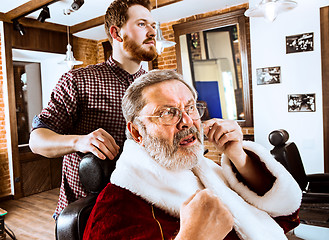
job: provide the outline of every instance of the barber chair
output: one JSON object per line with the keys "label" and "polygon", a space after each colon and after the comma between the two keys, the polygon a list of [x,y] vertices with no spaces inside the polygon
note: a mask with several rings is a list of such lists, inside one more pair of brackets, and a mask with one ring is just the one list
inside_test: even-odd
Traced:
{"label": "barber chair", "polygon": [[289,138],[288,132],[282,129],[281,129],[270,132],[269,137],[269,141],[274,147],[271,152],[275,159],[281,163],[291,174],[299,185],[303,192],[302,203],[300,209],[299,215],[301,223],[298,227],[293,230],[293,235],[300,239],[328,239],[329,229],[329,218],[328,220],[329,213],[328,209],[329,205],[329,174],[325,173],[313,174],[306,174],[303,165],[298,149],[295,143],[291,142],[287,142]]}
{"label": "barber chair", "polygon": [[109,182],[111,174],[115,167],[115,161],[111,160],[102,160],[90,153],[84,156],[80,162],[79,171],[80,180],[85,188],[90,194],[86,198],[82,198],[70,204],[62,211],[58,217],[56,224],[56,240],[79,240],[83,238],[83,234],[88,218],[95,203],[97,197],[100,192],[106,185]]}
{"label": "barber chair", "polygon": [[277,161],[279,161],[291,174],[299,185],[303,193],[302,203],[329,203],[329,173],[306,174],[304,168],[300,154],[296,145],[294,142],[287,142],[289,138],[288,132],[282,129],[278,130],[272,131],[269,135],[269,141],[274,147],[271,151],[271,153]]}

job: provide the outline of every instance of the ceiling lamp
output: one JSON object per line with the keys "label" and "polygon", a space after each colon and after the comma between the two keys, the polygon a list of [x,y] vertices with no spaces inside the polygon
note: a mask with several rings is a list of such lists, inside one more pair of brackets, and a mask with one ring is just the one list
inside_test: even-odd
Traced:
{"label": "ceiling lamp", "polygon": [[290,0],[262,0],[259,4],[252,8],[250,8],[243,14],[248,17],[263,17],[267,19],[271,22],[273,22],[276,18],[278,14],[294,9],[297,5],[297,2]]}
{"label": "ceiling lamp", "polygon": [[[166,40],[163,36],[162,33],[160,26],[160,22],[156,22],[156,39],[155,37],[156,43],[156,48],[157,52],[159,55],[163,52],[164,48],[170,47],[175,45],[176,44],[175,42]],[[156,1],[156,10],[157,8],[157,0]]]}
{"label": "ceiling lamp", "polygon": [[169,41],[164,38],[162,34],[162,32],[160,28],[160,22],[156,22],[156,47],[158,54],[161,54],[163,52],[164,48],[170,47],[175,45],[176,43],[172,41]]}
{"label": "ceiling lamp", "polygon": [[49,6],[45,6],[45,8],[44,6],[37,19],[37,20],[43,23],[44,23],[46,19],[50,18],[50,11],[48,7]]}
{"label": "ceiling lamp", "polygon": [[72,46],[70,45],[69,36],[69,26],[67,26],[67,33],[68,43],[67,47],[66,56],[64,60],[59,63],[61,64],[66,63],[69,67],[71,69],[74,67],[72,66],[79,65],[83,64],[83,62],[81,61],[77,61],[74,57],[72,49]]}

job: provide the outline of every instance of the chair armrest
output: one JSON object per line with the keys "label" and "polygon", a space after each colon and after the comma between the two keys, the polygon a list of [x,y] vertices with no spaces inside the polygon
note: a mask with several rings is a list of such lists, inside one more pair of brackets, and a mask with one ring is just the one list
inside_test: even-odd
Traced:
{"label": "chair armrest", "polygon": [[307,180],[310,181],[325,181],[329,182],[329,173],[320,173],[316,174],[308,174],[307,176]]}
{"label": "chair armrest", "polygon": [[307,192],[318,193],[329,193],[329,174],[325,173],[321,174],[311,174],[307,175],[307,179],[309,183],[307,190]]}
{"label": "chair armrest", "polygon": [[57,219],[56,226],[56,240],[66,240],[68,239],[73,240],[79,240],[83,238],[83,232],[87,221],[91,211],[95,203],[97,197],[96,195],[92,195],[85,198],[82,198],[74,202],[69,204],[60,214]]}
{"label": "chair armrest", "polygon": [[302,202],[305,203],[323,203],[328,204],[329,202],[329,194],[327,193],[317,193],[305,192],[307,193],[303,193]]}

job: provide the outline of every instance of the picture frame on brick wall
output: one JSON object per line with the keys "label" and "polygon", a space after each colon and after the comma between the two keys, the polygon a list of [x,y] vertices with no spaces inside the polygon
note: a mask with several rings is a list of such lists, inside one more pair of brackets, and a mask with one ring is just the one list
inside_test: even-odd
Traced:
{"label": "picture frame on brick wall", "polygon": [[260,68],[256,69],[257,81],[257,85],[263,85],[280,83],[281,81],[281,68],[280,66],[276,66],[274,67],[270,67]]}
{"label": "picture frame on brick wall", "polygon": [[315,100],[315,93],[310,93],[312,94],[288,94],[288,112],[314,112],[316,111]]}
{"label": "picture frame on brick wall", "polygon": [[314,41],[313,32],[309,32],[311,33],[306,33],[295,35],[290,36],[286,36],[286,54],[302,52],[313,51],[314,47]]}

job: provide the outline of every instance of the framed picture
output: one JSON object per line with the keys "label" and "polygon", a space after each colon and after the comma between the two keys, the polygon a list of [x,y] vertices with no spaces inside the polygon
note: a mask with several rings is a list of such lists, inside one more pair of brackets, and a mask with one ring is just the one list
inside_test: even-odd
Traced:
{"label": "framed picture", "polygon": [[314,93],[312,94],[292,94],[288,95],[288,112],[315,112],[315,95]]}
{"label": "framed picture", "polygon": [[278,65],[277,67],[272,67],[260,68],[256,69],[257,81],[257,85],[273,84],[282,82],[281,81],[281,69]]}
{"label": "framed picture", "polygon": [[313,32],[311,33],[307,33],[296,35],[290,36],[286,36],[286,52],[287,54],[292,53],[300,52],[313,51],[314,43],[313,36]]}

